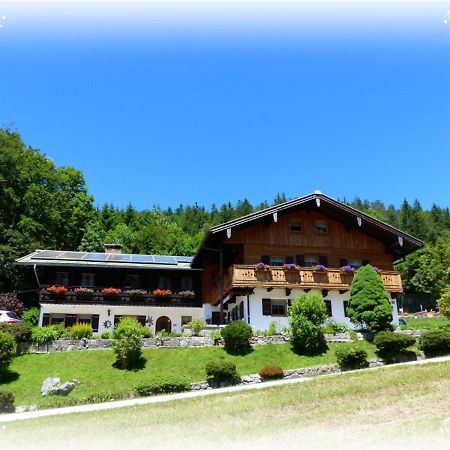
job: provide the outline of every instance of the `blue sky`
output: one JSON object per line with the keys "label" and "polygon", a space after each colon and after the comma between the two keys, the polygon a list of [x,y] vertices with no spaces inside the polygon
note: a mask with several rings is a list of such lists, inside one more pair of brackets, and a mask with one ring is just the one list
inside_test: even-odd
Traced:
{"label": "blue sky", "polygon": [[159,205],[164,207],[197,202],[204,206],[247,198],[254,204],[273,199],[278,191],[292,198],[319,189],[332,197],[352,199],[356,196],[400,205],[401,200],[418,198],[426,209],[434,202],[441,206],[450,206],[450,25],[445,24],[450,2],[349,4],[336,2],[311,4],[199,3],[156,4],[152,3],[0,3],[0,126],[12,126],[21,133],[26,143],[46,153],[58,165],[72,165],[84,172],[89,189],[99,205],[109,201],[121,207],[130,202],[140,209]]}

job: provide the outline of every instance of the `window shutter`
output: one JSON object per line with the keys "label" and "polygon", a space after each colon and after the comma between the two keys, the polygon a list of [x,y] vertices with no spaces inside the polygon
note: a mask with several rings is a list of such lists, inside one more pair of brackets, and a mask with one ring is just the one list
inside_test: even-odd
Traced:
{"label": "window shutter", "polygon": [[42,326],[46,326],[49,325],[50,319],[50,314],[44,313],[43,316],[42,322]]}
{"label": "window shutter", "polygon": [[369,264],[370,263],[369,260],[363,260],[362,263],[363,266],[365,266]]}
{"label": "window shutter", "polygon": [[324,266],[327,267],[328,267],[328,260],[327,256],[319,256],[319,264]]}
{"label": "window shutter", "polygon": [[285,259],[285,263],[288,264],[293,264],[294,260],[292,256],[286,256]]}
{"label": "window shutter", "polygon": [[261,258],[261,262],[262,262],[267,265],[270,265],[270,256],[268,255],[262,255]]}
{"label": "window shutter", "polygon": [[296,255],[296,264],[299,266],[304,267],[305,265],[305,259],[304,255]]}
{"label": "window shutter", "polygon": [[271,315],[271,299],[264,298],[266,299],[262,299],[262,307],[263,315],[267,316],[270,315]]}
{"label": "window shutter", "polygon": [[348,264],[348,260],[346,259],[342,259],[338,260],[340,261],[339,263],[341,267],[346,266]]}
{"label": "window shutter", "polygon": [[94,332],[98,332],[99,320],[99,315],[92,315],[92,327]]}

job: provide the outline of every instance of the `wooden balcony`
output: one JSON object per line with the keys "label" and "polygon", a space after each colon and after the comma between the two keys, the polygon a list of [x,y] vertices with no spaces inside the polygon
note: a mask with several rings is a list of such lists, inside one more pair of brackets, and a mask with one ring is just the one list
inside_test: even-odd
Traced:
{"label": "wooden balcony", "polygon": [[[235,265],[230,267],[224,278],[224,296],[228,295],[231,291],[238,291],[247,289],[262,288],[310,289],[346,291],[350,289],[354,274],[343,272],[338,268],[329,268],[324,271],[316,271],[310,268],[286,270],[282,267],[272,267],[268,270],[256,270],[253,265]],[[388,292],[401,293],[403,290],[400,273],[393,271],[381,271],[380,276]],[[215,285],[207,297],[215,303],[219,300],[219,287]]]}
{"label": "wooden balcony", "polygon": [[151,293],[147,293],[141,296],[131,295],[126,292],[116,295],[104,295],[100,288],[93,288],[94,293],[86,295],[81,295],[75,291],[76,287],[68,287],[67,293],[61,294],[55,294],[46,292],[44,287],[40,294],[40,302],[48,303],[69,304],[98,304],[119,305],[124,306],[128,305],[132,306],[185,307],[202,307],[202,302],[198,297],[188,298],[175,294],[164,296],[157,296]]}

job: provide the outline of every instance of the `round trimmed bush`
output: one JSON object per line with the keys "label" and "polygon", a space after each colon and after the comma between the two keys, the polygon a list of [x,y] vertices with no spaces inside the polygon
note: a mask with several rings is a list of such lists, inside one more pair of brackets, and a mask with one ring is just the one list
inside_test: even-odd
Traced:
{"label": "round trimmed bush", "polygon": [[236,365],[231,362],[227,361],[219,361],[215,362],[211,362],[207,364],[205,370],[206,370],[207,382],[220,385],[221,384],[234,385],[240,383],[241,379],[236,369]]}
{"label": "round trimmed bush", "polygon": [[392,332],[384,331],[386,332],[381,332],[376,335],[373,341],[374,345],[377,347],[379,354],[386,354],[404,351],[409,347],[415,344],[415,338],[409,335]]}
{"label": "round trimmed bush", "polygon": [[278,379],[283,378],[284,375],[283,370],[280,366],[276,365],[269,365],[260,369],[259,374],[263,379]]}
{"label": "round trimmed bush", "polygon": [[128,369],[136,367],[142,360],[142,356],[141,339],[146,335],[146,330],[136,319],[130,318],[123,318],[115,327],[113,335],[114,339],[113,348],[116,358],[116,365],[121,368]]}
{"label": "round trimmed bush", "polygon": [[356,369],[360,368],[367,367],[368,363],[367,360],[368,354],[366,350],[360,347],[354,343],[348,343],[342,344],[335,350],[335,353],[339,367],[344,370],[349,369]]}
{"label": "round trimmed bush", "polygon": [[425,333],[420,337],[419,344],[420,348],[424,353],[428,357],[440,356],[450,354],[450,332],[442,330],[438,330]]}
{"label": "round trimmed bush", "polygon": [[241,350],[246,349],[250,347],[250,339],[253,333],[251,326],[244,322],[239,320],[234,321],[222,329],[221,334],[224,340],[225,344],[225,348],[233,350]]}

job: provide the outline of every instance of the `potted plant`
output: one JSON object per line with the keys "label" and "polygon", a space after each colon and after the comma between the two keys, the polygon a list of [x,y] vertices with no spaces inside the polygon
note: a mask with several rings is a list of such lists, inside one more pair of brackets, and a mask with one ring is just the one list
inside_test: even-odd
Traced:
{"label": "potted plant", "polygon": [[179,296],[185,298],[193,298],[195,295],[194,291],[190,290],[179,291],[178,294]]}
{"label": "potted plant", "polygon": [[43,289],[43,292],[48,294],[50,298],[57,299],[63,299],[68,291],[68,289],[64,286],[59,286],[53,285]]}
{"label": "potted plant", "polygon": [[168,296],[172,294],[172,291],[169,289],[162,289],[158,288],[153,291],[153,293],[154,295],[160,297],[164,297]]}
{"label": "potted plant", "polygon": [[321,264],[316,264],[318,265],[313,266],[313,271],[318,272],[325,272],[327,271],[327,267]]}
{"label": "potted plant", "polygon": [[85,287],[78,287],[80,288],[75,288],[74,291],[77,296],[77,298],[82,299],[91,298],[94,292],[95,291],[91,288]]}
{"label": "potted plant", "polygon": [[283,265],[283,269],[286,271],[292,271],[299,270],[300,268],[300,267],[293,263],[287,263]]}
{"label": "potted plant", "polygon": [[122,294],[122,290],[120,288],[116,288],[111,287],[107,288],[103,288],[102,291],[103,296],[108,297],[117,297]]}
{"label": "potted plant", "polygon": [[341,267],[340,266],[340,271],[344,273],[354,273],[355,271],[355,269],[350,265],[348,264]]}
{"label": "potted plant", "polygon": [[255,270],[260,271],[266,271],[270,270],[270,266],[262,262],[258,262],[255,266]]}
{"label": "potted plant", "polygon": [[142,297],[146,295],[148,293],[144,290],[140,289],[131,289],[127,291],[127,294],[132,297]]}

